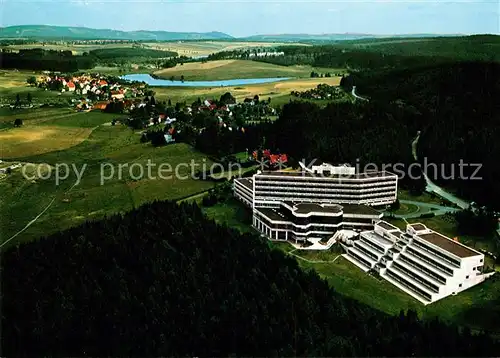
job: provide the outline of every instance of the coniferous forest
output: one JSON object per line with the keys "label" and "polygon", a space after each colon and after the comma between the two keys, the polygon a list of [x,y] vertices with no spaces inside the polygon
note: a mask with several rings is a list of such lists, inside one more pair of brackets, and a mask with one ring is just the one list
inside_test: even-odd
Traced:
{"label": "coniferous forest", "polygon": [[[410,69],[400,69],[390,72],[379,72],[355,74],[343,82],[346,88],[356,84],[359,93],[369,96],[373,101],[398,103],[408,109],[414,109],[420,113],[413,125],[413,129],[422,132],[418,147],[419,160],[437,164],[437,169],[429,166],[428,175],[442,185],[455,188],[458,195],[494,209],[500,209],[500,191],[498,184],[500,177],[498,162],[500,155],[500,108],[498,98],[500,98],[500,64],[491,62],[457,62],[451,64],[427,66]],[[461,161],[469,166],[465,167],[461,176],[458,166]],[[473,164],[481,164],[480,170],[474,175],[477,166]],[[482,178],[477,181],[474,177]]]}
{"label": "coniferous forest", "polygon": [[303,272],[295,260],[276,249],[270,248],[268,242],[252,234],[243,234],[206,219],[197,205],[154,202],[121,216],[117,215],[98,222],[91,222],[37,241],[11,247],[2,253],[2,356],[9,356],[242,356],[496,356],[500,350],[500,345],[485,334],[474,335],[468,330],[446,325],[437,320],[420,321],[413,311],[391,317],[338,294],[314,272]]}

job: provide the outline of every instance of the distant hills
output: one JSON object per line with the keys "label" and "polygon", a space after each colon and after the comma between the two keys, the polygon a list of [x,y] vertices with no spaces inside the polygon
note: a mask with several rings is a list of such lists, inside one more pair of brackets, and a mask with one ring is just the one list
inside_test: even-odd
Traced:
{"label": "distant hills", "polygon": [[207,32],[203,33],[193,32],[184,32],[150,31],[145,30],[137,31],[124,31],[108,29],[95,29],[83,27],[49,26],[51,25],[20,25],[0,28],[0,38],[7,39],[27,39],[50,40],[58,39],[63,40],[126,40],[145,41],[152,40],[163,41],[186,40],[229,40],[234,39],[250,41],[272,41],[287,42],[310,41],[338,41],[353,40],[373,38],[404,37],[408,38],[413,37],[431,37],[444,36],[438,34],[382,35],[349,33],[341,34],[289,34],[259,35],[237,38],[225,33],[219,32]]}
{"label": "distant hills", "polygon": [[[425,38],[445,36],[439,34],[412,34],[390,35],[362,34],[352,33],[346,33],[342,34],[288,34],[266,35],[255,35],[244,38],[245,40],[254,41],[275,41],[286,42],[309,41],[342,41],[366,39],[383,38]],[[463,36],[461,35],[451,35],[447,34],[446,36]]]}
{"label": "distant hills", "polygon": [[82,27],[49,26],[45,25],[22,25],[20,26],[13,26],[0,28],[0,38],[17,39],[44,39],[48,40],[52,39],[71,40],[134,40],[139,41],[156,40],[161,41],[182,40],[219,39],[232,39],[233,37],[227,34],[219,32],[198,33],[194,32],[178,32],[156,31],[123,31],[107,29],[94,29]]}

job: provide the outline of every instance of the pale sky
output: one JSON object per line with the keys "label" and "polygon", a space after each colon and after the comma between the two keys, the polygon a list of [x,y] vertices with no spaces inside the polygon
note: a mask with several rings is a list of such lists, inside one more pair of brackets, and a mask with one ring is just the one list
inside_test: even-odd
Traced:
{"label": "pale sky", "polygon": [[333,33],[408,34],[416,33],[463,34],[486,33],[500,34],[500,0],[456,1],[438,0],[432,1],[424,0],[402,1],[360,0],[344,1],[320,0],[313,1],[281,0],[274,1],[252,0],[194,0],[0,0],[0,26],[35,24],[90,27],[123,30],[151,30],[204,32],[219,31],[238,37],[259,34],[308,33],[312,34]]}

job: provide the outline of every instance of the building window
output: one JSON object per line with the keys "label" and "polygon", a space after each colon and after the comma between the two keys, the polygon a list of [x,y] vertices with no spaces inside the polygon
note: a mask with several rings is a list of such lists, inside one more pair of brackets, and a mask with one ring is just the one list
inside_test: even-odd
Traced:
{"label": "building window", "polygon": [[466,279],[469,279],[469,275],[468,276],[467,274]]}
{"label": "building window", "polygon": [[480,259],[480,262],[483,262],[483,259]]}
{"label": "building window", "polygon": [[473,267],[473,271],[477,270],[476,269],[476,267]]}
{"label": "building window", "polygon": [[459,284],[459,287],[462,287],[462,284]]}

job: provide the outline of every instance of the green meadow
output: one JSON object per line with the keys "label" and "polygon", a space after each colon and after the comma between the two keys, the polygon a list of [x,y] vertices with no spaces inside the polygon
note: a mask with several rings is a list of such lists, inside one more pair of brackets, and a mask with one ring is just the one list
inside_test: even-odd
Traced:
{"label": "green meadow", "polygon": [[[156,148],[149,143],[140,143],[140,134],[123,125],[110,125],[113,116],[99,112],[77,113],[68,113],[63,110],[38,110],[25,114],[25,127],[0,129],[0,138],[19,135],[20,143],[25,144],[22,151],[18,141],[2,141],[2,159],[11,163],[33,163],[26,166],[26,177],[19,168],[0,180],[1,203],[0,212],[0,238],[2,242],[8,240],[51,204],[47,211],[22,233],[7,244],[13,244],[21,241],[33,239],[92,220],[116,213],[123,212],[153,200],[176,200],[210,189],[214,183],[191,179],[192,167],[197,168],[204,164],[208,166],[212,161],[186,144],[177,144]],[[51,141],[39,139],[38,144],[45,142],[45,146],[33,145],[35,133],[43,133],[47,131],[57,131]],[[84,131],[86,136],[73,143],[68,141],[75,133],[71,130]],[[3,158],[5,152],[11,154],[8,159]],[[0,122],[8,121],[2,115]],[[55,177],[59,167],[59,180]],[[82,179],[76,186],[79,175]],[[61,142],[66,143],[64,147],[59,146]],[[19,150],[11,151],[16,145]]]}

